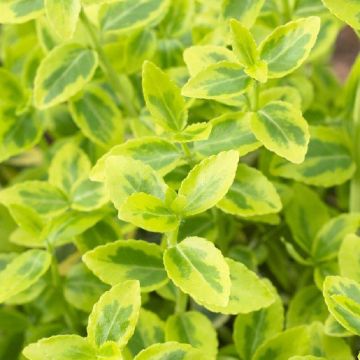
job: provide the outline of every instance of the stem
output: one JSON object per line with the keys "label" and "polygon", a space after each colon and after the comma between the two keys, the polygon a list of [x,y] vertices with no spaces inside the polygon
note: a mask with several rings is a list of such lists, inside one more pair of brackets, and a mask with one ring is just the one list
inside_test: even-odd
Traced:
{"label": "stem", "polygon": [[121,103],[129,115],[135,117],[137,116],[137,110],[134,104],[134,93],[131,82],[129,80],[126,76],[118,74],[108,59],[100,44],[97,33],[94,30],[93,26],[83,10],[82,12],[81,10],[80,17],[92,41],[94,48],[97,52],[100,60],[100,64],[110,83],[116,92],[119,99]]}
{"label": "stem", "polygon": [[79,334],[81,330],[78,321],[77,316],[73,309],[68,304],[64,296],[61,276],[59,272],[57,258],[56,260],[55,250],[53,246],[50,242],[46,242],[47,249],[51,256],[51,271],[53,286],[55,290],[61,298],[63,304],[64,316],[65,321],[68,327],[73,331]]}
{"label": "stem", "polygon": [[177,290],[177,294],[175,308],[175,313],[182,313],[186,311],[188,302],[188,295],[184,293],[178,288]]}
{"label": "stem", "polygon": [[189,165],[193,165],[194,163],[194,161],[193,156],[189,147],[186,143],[181,143],[181,146],[183,150],[185,156],[189,164]]}
{"label": "stem", "polygon": [[350,212],[360,212],[360,84],[358,87],[356,96],[354,104],[353,121],[353,150],[356,167],[356,171],[351,182],[350,191],[350,197],[349,201],[350,205]]}
{"label": "stem", "polygon": [[179,230],[179,226],[173,231],[168,233],[167,236],[167,247],[172,247],[177,245],[178,235]]}
{"label": "stem", "polygon": [[286,22],[290,21],[292,17],[292,10],[289,3],[289,0],[282,0],[283,8],[283,14],[285,21]]}
{"label": "stem", "polygon": [[259,106],[259,101],[260,87],[260,83],[256,81],[255,82],[250,94],[250,103],[251,109],[254,113],[255,112],[258,110]]}

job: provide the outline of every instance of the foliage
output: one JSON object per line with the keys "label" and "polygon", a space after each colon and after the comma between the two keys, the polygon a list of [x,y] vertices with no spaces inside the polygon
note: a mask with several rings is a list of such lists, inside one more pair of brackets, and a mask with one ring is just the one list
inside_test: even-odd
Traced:
{"label": "foliage", "polygon": [[1,45],[0,90],[0,358],[10,360],[317,360],[353,360],[360,350],[360,238],[356,235],[360,222],[360,62],[357,58],[344,85],[339,82],[330,66],[337,36],[345,24],[360,32],[360,0],[4,0],[0,1]]}

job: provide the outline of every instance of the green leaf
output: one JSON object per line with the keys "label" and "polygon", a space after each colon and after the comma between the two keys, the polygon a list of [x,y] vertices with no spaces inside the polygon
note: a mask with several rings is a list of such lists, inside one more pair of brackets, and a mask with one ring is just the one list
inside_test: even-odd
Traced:
{"label": "green leaf", "polygon": [[106,176],[105,181],[105,185],[111,200],[116,208],[120,210],[124,202],[130,195],[141,192],[154,196],[160,199],[164,200],[167,187],[164,181],[150,166],[146,165],[140,161],[124,156],[111,156],[106,159],[105,168],[105,172]]}
{"label": "green leaf", "polygon": [[353,360],[354,358],[349,344],[342,339],[329,336],[325,333],[323,324],[320,322],[315,322],[310,325],[309,329],[310,335],[310,344],[311,350],[309,353],[315,354],[319,356],[323,356],[325,359],[342,360]]}
{"label": "green leaf", "polygon": [[133,333],[138,319],[141,302],[139,281],[130,280],[114,286],[109,291],[105,292],[94,306],[90,315],[87,329],[89,341],[96,346],[99,347],[109,342],[115,342],[120,348],[126,344]]}
{"label": "green leaf", "polygon": [[205,360],[209,358],[204,354],[189,345],[175,342],[167,342],[160,344],[155,344],[140,352],[133,360],[195,360]]}
{"label": "green leaf", "polygon": [[[8,105],[0,107],[0,117],[2,120],[0,130],[0,162],[8,159],[9,158],[20,154],[31,148],[39,142],[43,133],[44,125],[44,120],[41,114],[34,111],[28,111],[18,115],[13,105]],[[16,95],[13,99],[18,99],[21,101]],[[4,101],[7,101],[4,96]],[[3,85],[7,87],[9,85]]]}
{"label": "green leaf", "polygon": [[11,105],[16,106],[24,100],[24,95],[23,90],[17,78],[7,69],[0,67],[0,83],[1,93],[0,104],[1,106],[6,105]]}
{"label": "green leaf", "polygon": [[323,290],[325,301],[331,314],[342,326],[353,334],[360,335],[360,285],[356,281],[338,276],[328,276],[325,280]]}
{"label": "green leaf", "polygon": [[123,122],[121,113],[108,92],[97,86],[91,85],[86,88],[80,95],[72,99],[70,103],[70,110],[74,121],[81,130],[85,136],[95,143],[107,149],[122,142],[123,138]]}
{"label": "green leaf", "polygon": [[312,247],[312,254],[313,258],[320,262],[321,261],[328,261],[334,259],[338,256],[339,249],[343,240],[345,236],[351,233],[356,232],[359,227],[360,223],[360,214],[343,214],[333,218],[325,224],[322,227],[317,234]]}
{"label": "green leaf", "polygon": [[120,155],[127,156],[140,161],[151,167],[162,175],[166,174],[175,168],[179,164],[182,153],[177,147],[168,141],[154,137],[146,137],[142,138],[129,140],[123,144],[115,146],[107,153],[101,157],[93,168],[90,175],[92,180],[99,181],[103,181],[105,176],[105,164],[107,159],[111,156],[115,156]]}
{"label": "green leaf", "polygon": [[253,360],[288,360],[291,356],[298,355],[305,355],[308,351],[310,343],[310,339],[307,327],[303,326],[299,326],[301,327],[292,328],[285,331],[271,338],[261,345],[257,350],[254,355]]}
{"label": "green leaf", "polygon": [[357,0],[345,0],[341,2],[334,0],[322,0],[324,4],[328,7],[331,12],[339,18],[347,23],[355,29],[358,30],[360,29],[360,2]]}
{"label": "green leaf", "polygon": [[98,57],[95,51],[89,49],[76,44],[68,43],[54,48],[44,59],[38,68],[35,80],[34,97],[36,107],[40,109],[45,109],[61,103],[67,100],[81,90],[85,85],[93,76],[98,64]]}
{"label": "green leaf", "polygon": [[182,143],[198,141],[205,140],[209,138],[212,128],[212,124],[207,122],[202,122],[200,123],[196,123],[189,125],[185,128],[179,133],[174,135],[173,137],[173,141]]}
{"label": "green leaf", "polygon": [[246,0],[242,1],[234,0],[222,0],[222,12],[225,19],[231,18],[235,18],[239,20],[242,24],[248,28],[253,26],[266,0]]}
{"label": "green leaf", "polygon": [[185,62],[187,66],[189,73],[193,77],[209,66],[216,64],[220,62],[225,61],[232,63],[236,63],[237,59],[233,52],[225,47],[210,45],[196,45],[185,49],[183,56]]}
{"label": "green leaf", "polygon": [[311,324],[315,321],[319,321],[321,322],[325,321],[328,315],[328,311],[323,298],[322,294],[316,286],[311,285],[305,287],[301,289],[295,294],[290,303],[287,314],[287,328],[303,325]]}
{"label": "green leaf", "polygon": [[296,184],[293,188],[293,193],[291,198],[285,209],[285,216],[286,222],[290,228],[293,237],[295,241],[303,250],[309,254],[311,253],[312,245],[318,232],[326,222],[330,220],[329,212],[325,204],[321,200],[318,194],[312,190],[300,184]]}
{"label": "green leaf", "polygon": [[340,270],[340,274],[343,276],[356,281],[360,283],[360,246],[359,248],[360,243],[360,239],[357,235],[353,234],[348,234],[344,239],[339,250],[338,255],[339,264]]}
{"label": "green leaf", "polygon": [[91,312],[93,306],[98,300],[103,293],[109,289],[109,287],[94,276],[83,264],[79,263],[72,267],[67,274],[64,283],[64,295],[67,302],[73,306],[73,307],[82,311]]}
{"label": "green leaf", "polygon": [[282,331],[284,320],[284,311],[281,299],[277,296],[275,302],[268,307],[257,311],[246,314],[241,314],[236,317],[234,325],[234,331],[233,336],[237,351],[243,360],[251,360],[255,352],[262,344]]}
{"label": "green leaf", "polygon": [[6,206],[13,205],[22,205],[30,207],[41,215],[51,216],[62,213],[68,209],[68,203],[64,194],[56,187],[46,182],[40,181],[25,181],[7,188],[0,192],[0,202]]}
{"label": "green leaf", "polygon": [[234,180],[236,169],[238,164],[239,154],[235,151],[231,150],[207,158],[202,161],[191,170],[188,175],[181,184],[177,197],[172,204],[172,208],[176,208],[186,216],[194,215],[205,211],[214,206],[225,196]]}
{"label": "green leaf", "polygon": [[61,245],[59,244],[63,243],[71,242],[73,237],[80,234],[89,228],[93,226],[105,216],[105,213],[100,211],[86,212],[83,213],[74,211],[68,211],[52,219],[47,223],[39,237],[39,240],[43,242],[43,243],[48,242],[52,244]]}
{"label": "green leaf", "polygon": [[262,90],[259,97],[259,103],[260,107],[265,107],[269,103],[275,101],[283,101],[291,104],[300,109],[302,108],[302,99],[300,95],[299,90],[294,87],[290,86],[280,86],[278,87],[273,87],[266,89]]}
{"label": "green leaf", "polygon": [[325,323],[324,331],[328,336],[333,337],[349,337],[353,336],[353,334],[347,330],[338,322],[336,320],[332,315],[329,315]]}
{"label": "green leaf", "polygon": [[90,161],[84,152],[79,147],[72,143],[67,143],[59,149],[57,151],[51,162],[49,169],[49,183],[61,189],[66,194],[70,194],[73,189],[83,180],[87,178],[91,165]]}
{"label": "green leaf", "polygon": [[350,179],[354,173],[355,169],[355,165],[348,144],[348,139],[341,130],[333,127],[325,126],[310,127],[310,132],[311,136],[307,154],[303,163],[299,165],[294,165],[286,162],[279,158],[274,158],[271,164],[271,174],[278,176],[293,179],[311,185],[325,187],[329,187],[341,184]]}
{"label": "green leaf", "polygon": [[240,313],[244,314],[255,311],[267,307],[273,303],[275,299],[273,293],[269,288],[266,283],[244,265],[229,258],[225,258],[229,267],[231,284],[230,295],[228,304],[225,306],[219,306],[211,304],[205,304],[206,307],[213,312],[217,312],[225,314],[230,314],[234,315]]}
{"label": "green leaf", "polygon": [[122,33],[141,28],[158,23],[162,18],[164,16],[170,2],[166,0],[121,0],[123,1],[107,4],[105,4],[101,7],[99,20],[102,31],[107,32],[111,32]]}
{"label": "green leaf", "polygon": [[142,291],[152,291],[163,286],[167,281],[167,275],[165,271],[162,259],[163,255],[161,248],[155,244],[140,240],[120,240],[101,246],[97,247],[83,256],[83,260],[89,269],[104,282],[113,286],[118,283],[128,280],[139,280]]}
{"label": "green leaf", "polygon": [[42,339],[36,343],[28,345],[23,351],[25,357],[30,360],[69,360],[73,359],[82,360],[94,360],[94,356],[96,352],[95,348],[84,338],[77,335],[58,335],[46,339]]}
{"label": "green leaf", "polygon": [[273,184],[259,171],[244,164],[239,164],[234,181],[225,197],[216,205],[223,211],[232,215],[245,216],[264,215],[278,212],[281,210],[282,206],[280,198]]}
{"label": "green leaf", "polygon": [[222,61],[212,65],[210,65],[203,70],[199,72],[186,83],[182,90],[182,95],[187,97],[200,99],[225,100],[230,98],[236,95],[240,95],[245,92],[251,83],[251,78],[248,77],[244,71],[242,66],[239,64],[226,61]]}
{"label": "green leaf", "polygon": [[307,355],[303,356],[294,356],[288,359],[291,360],[326,360],[325,358],[321,357],[319,357],[311,355]]}
{"label": "green leaf", "polygon": [[38,17],[41,15],[44,9],[43,0],[8,0],[6,1],[2,1],[0,5],[0,23],[11,24],[18,23],[22,23]]}
{"label": "green leaf", "polygon": [[131,354],[134,358],[140,351],[154,344],[164,342],[165,337],[164,332],[164,328],[165,324],[156,314],[152,312],[147,310],[141,309],[139,318],[134,334],[129,341],[127,347]]}
{"label": "green leaf", "polygon": [[191,295],[196,301],[202,304],[210,304],[218,306],[227,306],[229,299],[231,285],[229,268],[221,252],[210,242],[202,238],[196,237],[188,237],[174,247],[168,248],[164,254],[164,265],[170,279],[184,292]]}
{"label": "green leaf", "polygon": [[38,281],[42,275],[46,272],[50,265],[51,257],[47,252],[40,250],[29,250],[19,255],[6,266],[0,273],[0,303],[1,303],[25,290]]}
{"label": "green leaf", "polygon": [[269,102],[265,107],[253,114],[251,121],[251,127],[257,139],[263,143],[266,148],[280,156],[294,163],[298,164],[303,162],[307,151],[310,136],[307,122],[303,117],[301,111],[288,103],[280,101]]}
{"label": "green leaf", "polygon": [[175,230],[179,225],[179,219],[176,215],[163,201],[156,197],[145,193],[139,192],[140,193],[135,193],[127,197],[125,201],[119,210],[119,218],[135,225],[148,231],[155,232],[167,232]]}
{"label": "green leaf", "polygon": [[305,18],[293,21],[278,27],[263,41],[260,47],[261,58],[267,62],[268,66],[268,78],[278,78],[283,77],[300,67],[309,55],[316,41],[320,28],[320,18],[315,16]]}
{"label": "green leaf", "polygon": [[267,63],[260,59],[260,54],[257,48],[257,45],[250,31],[238,21],[234,19],[230,20],[231,32],[231,38],[232,48],[236,56],[238,61],[241,65],[245,67],[245,72],[251,77],[261,82],[266,82],[267,78]]}
{"label": "green leaf", "polygon": [[165,337],[166,341],[176,341],[182,343],[187,343],[200,350],[211,358],[215,358],[217,354],[218,342],[216,332],[210,320],[204,315],[196,311],[189,311],[168,317],[165,329]]}
{"label": "green leaf", "polygon": [[61,38],[66,40],[71,38],[75,31],[79,17],[80,12],[81,8],[81,4],[80,0],[64,0],[60,1],[56,0],[44,0],[45,4],[45,9],[48,20],[54,32]]}
{"label": "green leaf", "polygon": [[237,150],[240,156],[243,156],[252,151],[260,147],[261,143],[257,141],[251,130],[250,123],[250,116],[245,113],[226,113],[210,121],[212,128],[211,132],[207,140],[195,142],[194,146],[194,150],[204,156],[208,156],[217,154],[220,152],[230,150]]}
{"label": "green leaf", "polygon": [[171,80],[169,76],[151,62],[146,61],[143,66],[142,84],[146,105],[154,121],[167,130],[175,132],[178,132],[184,129],[186,125],[188,115],[185,101],[181,94],[180,88]]}

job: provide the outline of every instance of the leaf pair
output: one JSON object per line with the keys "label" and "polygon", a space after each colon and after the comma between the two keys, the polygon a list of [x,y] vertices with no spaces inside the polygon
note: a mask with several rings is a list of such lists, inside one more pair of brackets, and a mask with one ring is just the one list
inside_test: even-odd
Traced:
{"label": "leaf pair", "polygon": [[201,213],[214,206],[224,197],[233,182],[238,162],[238,153],[234,151],[228,151],[208,158],[197,164],[183,181],[177,194],[167,186],[163,179],[150,167],[141,162],[125,156],[110,156],[105,161],[105,184],[111,200],[119,211],[120,218],[150,231],[161,232],[170,232],[179,226],[180,217],[186,217]]}
{"label": "leaf pair", "polygon": [[[238,61],[234,62],[228,58],[222,61],[218,60],[195,74],[182,89],[182,94],[189,97],[206,99],[223,100],[244,93],[252,83],[248,75],[264,83],[267,79],[284,77],[301,66],[308,56],[315,43],[320,27],[319,17],[310,17],[291,22],[277,28],[263,41],[258,50],[255,41],[248,29],[235,20],[231,21],[232,35],[232,47]],[[187,65],[191,69],[195,67],[199,68],[198,58],[186,56]],[[208,56],[212,56],[213,52],[209,51]]]}
{"label": "leaf pair", "polygon": [[267,306],[273,302],[274,298],[267,285],[243,265],[230,259],[225,259],[219,250],[210,242],[205,239],[197,237],[188,237],[175,246],[169,248],[163,253],[160,246],[140,240],[120,240],[113,243],[98,247],[84,255],[84,261],[91,271],[103,281],[111,285],[128,280],[139,280],[142,291],[148,292],[158,289],[165,285],[169,278],[186,293],[192,296],[196,301],[212,311],[227,314],[247,313]]}
{"label": "leaf pair", "polygon": [[76,335],[61,335],[43,339],[36,343],[28,345],[23,351],[24,355],[30,360],[43,360],[52,359],[71,360],[75,356],[84,360],[103,359],[115,359],[121,356],[120,349],[125,346],[134,331],[138,318],[141,304],[140,289],[138,281],[126,281],[115,286],[101,296],[99,300],[94,306],[89,318],[87,329],[87,339]]}
{"label": "leaf pair", "polygon": [[147,61],[143,66],[143,91],[146,105],[154,121],[166,131],[172,132],[173,140],[180,142],[189,142],[206,138],[210,135],[211,127],[208,123],[196,123],[191,125],[187,125],[188,115],[187,105],[181,94],[180,88],[171,80],[169,76],[152,63]]}

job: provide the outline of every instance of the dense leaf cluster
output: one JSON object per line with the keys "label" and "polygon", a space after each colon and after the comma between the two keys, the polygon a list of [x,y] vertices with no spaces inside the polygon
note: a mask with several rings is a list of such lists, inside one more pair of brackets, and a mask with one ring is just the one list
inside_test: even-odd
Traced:
{"label": "dense leaf cluster", "polygon": [[12,360],[354,360],[360,348],[360,238],[356,235],[360,222],[360,60],[356,60],[345,84],[339,83],[330,66],[336,38],[345,23],[360,31],[360,0],[4,0],[0,1],[1,45],[0,90],[0,359]]}

